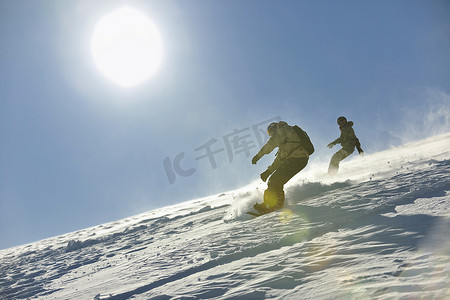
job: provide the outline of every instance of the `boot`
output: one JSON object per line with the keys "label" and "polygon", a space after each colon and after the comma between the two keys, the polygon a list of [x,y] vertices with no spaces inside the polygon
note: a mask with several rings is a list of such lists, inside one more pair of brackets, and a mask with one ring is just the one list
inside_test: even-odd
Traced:
{"label": "boot", "polygon": [[266,213],[270,212],[270,211],[264,203],[261,204],[257,203],[253,206],[259,213],[263,214],[267,214]]}

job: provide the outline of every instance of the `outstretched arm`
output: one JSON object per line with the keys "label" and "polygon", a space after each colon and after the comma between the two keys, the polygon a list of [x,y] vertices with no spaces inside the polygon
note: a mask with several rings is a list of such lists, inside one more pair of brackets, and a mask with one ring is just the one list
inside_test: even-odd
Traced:
{"label": "outstretched arm", "polygon": [[252,159],[252,164],[256,164],[258,160],[263,156],[259,155],[259,151]]}
{"label": "outstretched arm", "polygon": [[362,155],[364,154],[364,152],[362,148],[361,149],[361,145],[360,142],[358,138],[356,138],[356,147],[358,151],[359,154]]}
{"label": "outstretched arm", "polygon": [[338,138],[329,144],[328,145],[328,146],[330,149],[335,145],[341,142],[341,137]]}
{"label": "outstretched arm", "polygon": [[277,142],[272,136],[268,141],[253,158],[252,160],[252,164],[256,164],[259,159],[266,154],[268,154],[272,152],[277,146]]}

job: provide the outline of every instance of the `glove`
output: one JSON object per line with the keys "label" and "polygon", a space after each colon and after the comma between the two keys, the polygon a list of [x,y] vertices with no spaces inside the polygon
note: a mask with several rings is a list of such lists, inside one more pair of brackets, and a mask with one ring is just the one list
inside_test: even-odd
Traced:
{"label": "glove", "polygon": [[335,144],[334,143],[330,143],[330,145],[329,143],[327,147],[331,149]]}
{"label": "glove", "polygon": [[266,171],[260,174],[260,178],[265,182],[270,175],[273,173],[268,170],[266,170]]}
{"label": "glove", "polygon": [[261,157],[262,156],[259,156],[258,154],[256,155],[252,158],[252,164],[256,164],[257,162]]}
{"label": "glove", "polygon": [[359,154],[362,156],[364,156],[364,150],[363,152],[362,148],[358,147],[357,149]]}

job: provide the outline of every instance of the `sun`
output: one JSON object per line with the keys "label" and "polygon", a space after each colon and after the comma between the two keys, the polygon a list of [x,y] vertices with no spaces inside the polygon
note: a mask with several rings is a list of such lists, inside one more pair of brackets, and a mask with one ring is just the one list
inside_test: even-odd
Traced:
{"label": "sun", "polygon": [[101,18],[96,26],[91,39],[91,50],[94,62],[97,67],[103,75],[116,84],[123,87],[134,87],[144,82],[155,74],[161,62],[163,54],[163,50],[162,41],[158,29],[146,15],[138,11],[128,7],[124,7],[108,14]]}

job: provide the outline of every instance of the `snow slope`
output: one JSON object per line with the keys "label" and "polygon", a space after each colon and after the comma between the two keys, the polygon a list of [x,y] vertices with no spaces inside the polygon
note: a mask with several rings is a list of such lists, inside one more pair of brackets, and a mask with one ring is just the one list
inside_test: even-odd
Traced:
{"label": "snow slope", "polygon": [[339,178],[328,178],[322,174],[326,169],[326,165],[317,165],[296,176],[287,188],[287,205],[284,210],[256,218],[243,214],[261,195],[264,185],[256,183],[238,190],[152,211],[115,222],[0,251],[0,299],[9,299],[224,299],[450,299],[450,151],[450,133],[363,157],[356,157],[342,164]]}

